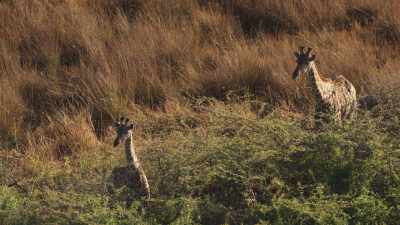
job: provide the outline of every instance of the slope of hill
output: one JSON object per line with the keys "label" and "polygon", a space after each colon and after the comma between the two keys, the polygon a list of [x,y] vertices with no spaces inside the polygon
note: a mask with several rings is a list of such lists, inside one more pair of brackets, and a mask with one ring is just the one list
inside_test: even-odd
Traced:
{"label": "slope of hill", "polygon": [[[302,0],[55,0],[0,0],[0,224],[397,224],[400,218],[400,135],[400,106],[398,102],[400,81],[400,2],[396,0]],[[328,123],[319,131],[312,129],[313,100],[304,80],[295,82],[290,78],[295,66],[293,53],[300,45],[311,46],[317,54],[320,70],[327,78],[342,74],[352,82],[361,96],[371,94],[379,97],[381,103],[370,112],[360,111],[357,120],[347,122],[341,127]],[[112,148],[113,131],[110,127],[112,120],[122,115],[128,116],[138,124],[135,130],[135,142],[152,189],[153,200],[146,203],[126,187],[118,189],[112,187],[109,179],[112,169],[125,164],[122,150]],[[265,117],[257,117],[260,105],[264,105]],[[134,199],[127,205],[126,198]]]}

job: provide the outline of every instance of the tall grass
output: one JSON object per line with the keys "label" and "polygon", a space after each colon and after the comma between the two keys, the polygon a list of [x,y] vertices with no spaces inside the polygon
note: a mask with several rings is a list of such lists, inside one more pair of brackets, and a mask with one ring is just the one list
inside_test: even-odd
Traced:
{"label": "tall grass", "polygon": [[[60,219],[60,210],[82,200],[79,210],[86,209],[76,223],[106,223],[108,217],[118,221],[149,220],[138,215],[140,206],[133,204],[129,210],[114,196],[103,198],[96,196],[105,194],[106,172],[122,161],[118,153],[110,152],[110,126],[114,118],[123,115],[133,118],[138,125],[135,139],[157,196],[164,200],[146,217],[152,217],[166,209],[172,210],[152,222],[165,224],[177,218],[184,224],[192,217],[199,223],[208,223],[215,217],[219,222],[233,223],[238,217],[242,223],[253,223],[251,217],[283,224],[297,223],[306,217],[306,223],[325,223],[329,220],[366,223],[389,217],[385,212],[398,213],[398,192],[392,190],[397,182],[382,163],[389,162],[398,146],[398,108],[395,90],[400,86],[400,3],[396,0],[312,0],[236,0],[0,0],[0,157],[6,162],[0,166],[0,174],[14,174],[20,183],[12,187],[18,191],[0,188],[0,217],[7,223],[25,224],[52,221],[46,208],[35,207],[41,197],[33,194],[37,188],[49,188],[48,192],[39,193],[56,206],[54,217]],[[295,82],[290,78],[295,66],[293,53],[300,45],[311,46],[317,55],[317,65],[322,75],[332,78],[342,74],[354,84],[360,96],[372,94],[381,96],[382,107],[365,118],[373,118],[375,127],[365,127],[368,119],[355,121],[354,129],[336,130],[332,128],[320,136],[304,128],[297,119],[302,118],[312,109],[312,100],[305,79]],[[352,162],[358,145],[368,139],[380,155],[365,163]],[[255,112],[262,110],[281,114],[282,118],[269,117],[257,122]],[[376,166],[380,171],[367,170],[374,176],[383,175],[385,179],[367,180],[359,171]],[[343,174],[349,179],[335,186],[330,181],[347,169],[356,175]],[[58,196],[60,191],[70,190],[72,183],[83,189],[83,193]],[[17,220],[23,205],[32,203],[32,214],[25,214],[24,220]],[[388,208],[378,211],[376,220],[363,214],[369,208]],[[290,148],[314,150],[305,155],[301,152],[291,156]],[[362,182],[369,187],[365,190],[355,190],[357,185],[350,182]],[[263,203],[251,208],[253,195]],[[313,211],[317,204],[333,210]],[[329,165],[318,164],[315,160],[332,160]],[[316,149],[327,149],[327,156],[316,153]],[[329,203],[317,196],[329,193]],[[221,189],[232,185],[232,190],[225,195]],[[243,160],[236,172],[234,162]],[[380,182],[387,182],[384,190],[379,189]],[[343,149],[352,149],[348,159]],[[299,174],[290,174],[291,169],[299,169]],[[14,183],[1,177],[2,184]],[[64,220],[72,219],[74,212],[70,213]],[[59,200],[75,197],[71,202]],[[266,161],[274,166],[264,168]],[[292,190],[304,187],[304,192]],[[249,147],[251,154],[242,151]],[[78,182],[84,178],[88,183]],[[277,173],[281,168],[285,174]],[[258,172],[266,176],[257,177]],[[338,209],[337,214],[329,214]]]}

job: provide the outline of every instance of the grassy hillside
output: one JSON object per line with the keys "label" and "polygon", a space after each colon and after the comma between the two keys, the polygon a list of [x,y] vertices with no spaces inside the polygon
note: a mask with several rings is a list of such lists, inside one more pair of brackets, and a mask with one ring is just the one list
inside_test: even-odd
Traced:
{"label": "grassy hillside", "polygon": [[[397,224],[400,218],[400,109],[398,88],[400,84],[400,2],[396,0],[302,0],[29,0],[0,0],[0,210],[0,224],[313,224]],[[381,103],[371,111],[360,111],[356,120],[347,122],[341,127],[328,123],[319,132],[312,129],[313,102],[304,78],[296,82],[290,78],[295,65],[293,52],[301,45],[310,46],[315,50],[320,71],[324,76],[333,78],[341,73],[354,84],[360,96],[371,94],[379,97]],[[121,115],[130,117],[138,125],[135,131],[135,143],[152,189],[153,200],[146,203],[126,187],[114,188],[110,182],[111,170],[126,164],[121,147],[116,150],[111,147],[114,132],[109,125]],[[265,106],[262,118],[256,115],[261,105]],[[132,204],[126,205],[126,198],[134,199]]]}

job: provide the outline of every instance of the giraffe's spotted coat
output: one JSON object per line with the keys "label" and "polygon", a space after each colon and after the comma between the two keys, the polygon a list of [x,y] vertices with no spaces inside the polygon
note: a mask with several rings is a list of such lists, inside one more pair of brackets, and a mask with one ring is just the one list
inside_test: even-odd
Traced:
{"label": "giraffe's spotted coat", "polygon": [[305,74],[307,77],[308,84],[316,101],[316,120],[319,121],[322,115],[331,114],[336,122],[340,123],[345,119],[352,117],[356,113],[357,103],[356,90],[350,81],[343,76],[339,76],[335,79],[322,78],[318,71],[314,59],[315,61],[316,56],[311,54],[311,48],[304,52],[304,47],[301,47],[299,52],[294,52],[297,59],[297,66],[293,74],[293,79],[297,79],[301,74]]}
{"label": "giraffe's spotted coat", "polygon": [[148,180],[138,158],[136,153],[135,148],[133,141],[133,135],[132,131],[134,127],[134,124],[129,123],[129,119],[122,118],[113,124],[116,130],[117,136],[114,142],[115,147],[120,143],[125,142],[124,148],[127,161],[128,165],[128,169],[129,167],[139,175],[139,183],[141,184],[142,188],[146,195],[146,199],[150,199],[150,189],[149,185]]}

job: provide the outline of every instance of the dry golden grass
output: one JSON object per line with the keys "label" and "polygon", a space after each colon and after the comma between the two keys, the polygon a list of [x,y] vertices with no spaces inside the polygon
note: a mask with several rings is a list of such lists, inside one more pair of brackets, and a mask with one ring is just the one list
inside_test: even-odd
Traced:
{"label": "dry golden grass", "polygon": [[[94,133],[101,137],[114,116],[123,114],[136,116],[149,109],[157,111],[193,114],[187,99],[204,96],[225,100],[233,95],[250,95],[259,100],[275,105],[286,105],[291,109],[303,110],[308,94],[304,81],[296,83],[290,79],[294,66],[293,51],[300,45],[312,46],[316,51],[321,72],[330,78],[342,74],[352,81],[361,95],[377,93],[382,89],[392,89],[399,85],[400,71],[400,3],[396,0],[313,1],[245,0],[233,1],[211,0],[60,0],[0,0],[0,105],[0,139],[2,148],[22,147],[28,150],[52,145],[51,151],[66,142],[75,142],[78,146],[67,147],[78,151],[95,146]],[[36,140],[39,136],[47,139],[45,144]]]}

